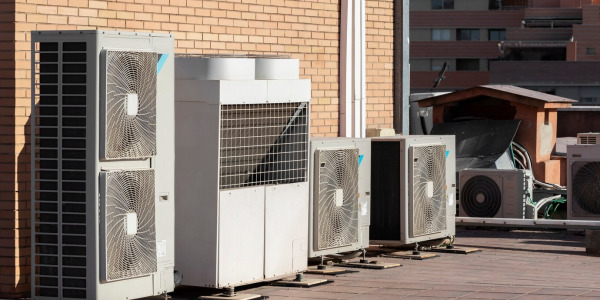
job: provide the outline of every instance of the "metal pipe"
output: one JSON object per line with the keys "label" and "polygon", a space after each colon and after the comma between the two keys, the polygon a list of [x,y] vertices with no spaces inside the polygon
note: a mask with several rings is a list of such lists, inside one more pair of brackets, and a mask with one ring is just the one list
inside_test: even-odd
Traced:
{"label": "metal pipe", "polygon": [[600,229],[600,221],[574,220],[535,219],[525,219],[503,218],[486,218],[464,217],[456,217],[456,226],[478,226],[501,227],[521,227],[544,228],[569,229]]}

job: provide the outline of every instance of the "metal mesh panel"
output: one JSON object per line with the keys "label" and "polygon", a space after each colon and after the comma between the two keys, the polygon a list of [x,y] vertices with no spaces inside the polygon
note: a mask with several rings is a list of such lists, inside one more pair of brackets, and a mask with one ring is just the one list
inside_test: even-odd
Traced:
{"label": "metal mesh panel", "polygon": [[33,174],[33,205],[34,213],[33,240],[35,251],[34,283],[35,287],[34,296],[80,298],[86,298],[86,189],[86,105],[87,83],[86,42],[41,42],[35,44],[33,51],[34,62],[32,71],[34,79],[33,94],[35,105],[32,122],[32,142],[34,151]]}
{"label": "metal mesh panel", "polygon": [[135,171],[123,171],[107,172],[105,182],[104,216],[102,216],[101,221],[105,231],[105,248],[100,250],[105,252],[106,275],[106,281],[135,277],[156,272],[157,268],[157,262],[155,228],[155,192],[154,187],[155,181],[154,170],[139,170]]}
{"label": "metal mesh panel", "polygon": [[410,170],[409,185],[410,194],[409,199],[413,200],[410,215],[412,219],[410,223],[411,227],[411,236],[421,236],[440,232],[446,229],[446,176],[445,145],[434,145],[430,146],[414,146],[410,148],[409,165]]}
{"label": "metal mesh panel", "polygon": [[105,103],[106,107],[105,122],[105,158],[110,159],[137,158],[149,157],[156,155],[156,110],[157,52],[106,51],[106,88]]}
{"label": "metal mesh panel", "polygon": [[316,212],[317,249],[321,250],[330,248],[347,246],[358,242],[358,167],[359,153],[358,149],[339,149],[335,150],[317,150],[315,170],[318,176],[314,183],[316,192],[314,203]]}
{"label": "metal mesh panel", "polygon": [[273,104],[255,104],[221,105],[220,142],[220,188],[224,189],[255,185],[259,185],[305,181],[306,177],[309,126],[308,121],[308,103],[275,103]]}

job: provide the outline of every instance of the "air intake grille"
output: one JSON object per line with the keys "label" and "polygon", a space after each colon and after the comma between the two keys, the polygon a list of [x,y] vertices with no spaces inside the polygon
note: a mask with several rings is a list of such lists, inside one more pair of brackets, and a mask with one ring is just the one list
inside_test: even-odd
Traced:
{"label": "air intake grille", "polygon": [[86,298],[87,279],[86,274],[86,237],[87,233],[86,220],[86,129],[86,104],[87,84],[86,43],[74,42],[43,42],[35,44],[34,55],[34,79],[33,96],[36,104],[33,121],[34,167],[34,227],[35,267],[34,271],[35,297],[43,297]]}
{"label": "air intake grille", "polygon": [[577,135],[578,139],[578,144],[600,144],[600,133],[581,133]]}
{"label": "air intake grille", "polygon": [[260,185],[306,181],[309,124],[308,119],[308,105],[304,103],[276,103],[274,104],[221,105],[220,142],[220,189],[226,189],[254,185]]}
{"label": "air intake grille", "polygon": [[101,177],[104,184],[103,188],[101,224],[104,235],[104,246],[100,250],[104,260],[100,262],[105,264],[104,280],[108,281],[141,276],[156,272],[157,268],[156,238],[155,227],[155,181],[154,170],[138,170],[134,171],[118,171],[101,173]]}
{"label": "air intake grille", "polygon": [[412,202],[409,206],[411,219],[409,223],[411,230],[411,237],[427,235],[440,232],[446,229],[446,187],[446,170],[445,145],[433,145],[431,146],[415,146],[410,148],[409,153],[409,168],[410,172],[409,181],[409,202],[412,198]]}
{"label": "air intake grille", "polygon": [[315,155],[316,161],[315,170],[318,175],[315,185],[315,198],[314,203],[316,211],[316,231],[318,235],[317,246],[318,250],[347,246],[358,242],[358,167],[359,153],[358,149],[339,149],[337,150],[318,150]]}

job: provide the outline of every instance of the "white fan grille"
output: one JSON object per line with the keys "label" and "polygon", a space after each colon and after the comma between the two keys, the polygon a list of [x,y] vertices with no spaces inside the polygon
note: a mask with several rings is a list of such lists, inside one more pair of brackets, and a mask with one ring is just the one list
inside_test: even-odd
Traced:
{"label": "white fan grille", "polygon": [[315,167],[319,178],[315,183],[315,192],[316,228],[318,237],[316,249],[320,250],[350,245],[358,242],[358,167],[359,153],[358,149],[338,149],[334,150],[319,150],[315,153],[317,163]]}
{"label": "white fan grille", "polygon": [[417,146],[411,147],[409,162],[411,173],[409,184],[410,196],[412,199],[412,209],[411,213],[412,219],[411,225],[412,231],[412,236],[422,236],[440,232],[446,229],[446,187],[446,168],[446,163],[445,159],[446,145],[432,145],[430,146]]}
{"label": "white fan grille", "polygon": [[156,155],[156,93],[157,71],[157,52],[106,51],[106,83],[105,146],[105,159],[125,159],[149,157]]}
{"label": "white fan grille", "polygon": [[[155,181],[154,170],[140,170],[138,171],[118,171],[106,173],[106,189],[104,202],[105,214],[101,219],[105,230],[105,249],[106,265],[106,281],[142,276],[156,272],[157,268],[156,240],[155,235]],[[135,215],[137,219],[137,233],[127,235],[127,221],[131,215]]]}

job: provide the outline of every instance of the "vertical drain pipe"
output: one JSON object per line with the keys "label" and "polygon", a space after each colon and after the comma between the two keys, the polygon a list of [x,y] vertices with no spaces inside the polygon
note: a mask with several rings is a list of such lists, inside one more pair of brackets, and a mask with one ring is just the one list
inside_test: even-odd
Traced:
{"label": "vertical drain pipe", "polygon": [[349,0],[341,2],[340,57],[340,121],[340,136],[345,137],[366,137],[366,132],[366,50],[365,33],[366,29],[365,14],[365,0]]}
{"label": "vertical drain pipe", "polygon": [[351,25],[353,17],[351,0],[341,1],[340,40],[340,59],[339,112],[339,136],[344,137],[352,137],[353,131],[353,117],[352,96],[353,92],[352,87],[352,59],[353,55],[352,32],[352,27]]}

